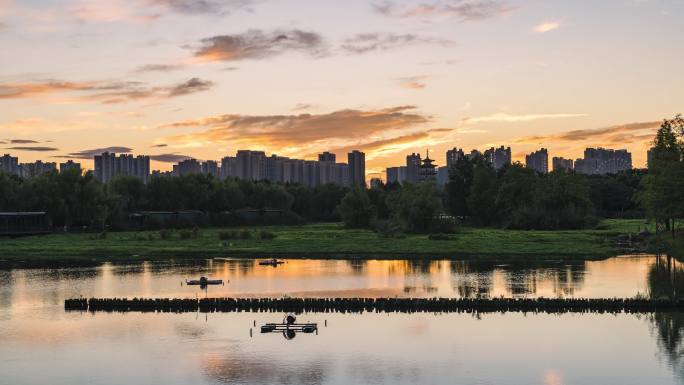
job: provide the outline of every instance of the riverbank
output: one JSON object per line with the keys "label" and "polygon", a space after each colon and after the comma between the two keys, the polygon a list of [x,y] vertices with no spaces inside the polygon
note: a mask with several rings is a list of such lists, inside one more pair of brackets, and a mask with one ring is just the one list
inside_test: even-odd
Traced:
{"label": "riverbank", "polygon": [[[197,233],[177,231],[162,233],[158,231],[110,232],[104,238],[94,234],[56,234],[20,238],[0,239],[0,266],[44,266],[66,264],[94,264],[106,261],[119,262],[178,259],[201,259],[215,257],[257,257],[382,258],[439,257],[443,258],[548,256],[571,259],[599,259],[620,253],[613,239],[621,234],[635,233],[646,225],[643,220],[605,220],[596,229],[563,231],[527,231],[464,227],[458,233],[439,240],[429,239],[428,235],[408,235],[404,238],[394,239],[381,238],[371,230],[346,229],[340,224],[315,224],[299,226],[269,226],[237,229],[202,229]],[[220,240],[220,234],[245,230],[255,235],[248,239]],[[263,231],[275,235],[275,239],[261,239],[257,234]]]}

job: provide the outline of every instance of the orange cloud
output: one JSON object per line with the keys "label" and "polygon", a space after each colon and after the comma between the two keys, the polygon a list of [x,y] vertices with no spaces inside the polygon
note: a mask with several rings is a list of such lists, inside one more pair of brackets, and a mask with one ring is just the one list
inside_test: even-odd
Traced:
{"label": "orange cloud", "polygon": [[426,88],[426,84],[425,81],[430,77],[423,75],[419,76],[406,77],[397,79],[400,86],[405,88],[418,90]]}
{"label": "orange cloud", "polygon": [[78,100],[88,102],[99,102],[107,104],[155,98],[159,99],[170,98],[208,90],[215,84],[210,81],[197,78],[192,78],[186,81],[171,86],[149,86],[144,83],[131,81],[117,82],[107,82],[101,81],[85,82],[46,81],[23,83],[10,83],[0,84],[0,99],[16,99],[27,98],[49,94],[68,93],[85,93],[86,95],[78,97]]}
{"label": "orange cloud", "polygon": [[276,115],[256,116],[229,114],[169,123],[159,128],[190,128],[205,127],[203,131],[160,138],[157,142],[179,147],[198,146],[220,143],[235,146],[248,146],[252,148],[277,148],[293,154],[312,153],[321,149],[342,148],[352,146],[377,149],[391,143],[392,138],[403,137],[402,140],[419,138],[413,129],[431,121],[431,118],[415,111],[413,106],[398,106],[376,110],[359,110],[349,109],[320,114]]}

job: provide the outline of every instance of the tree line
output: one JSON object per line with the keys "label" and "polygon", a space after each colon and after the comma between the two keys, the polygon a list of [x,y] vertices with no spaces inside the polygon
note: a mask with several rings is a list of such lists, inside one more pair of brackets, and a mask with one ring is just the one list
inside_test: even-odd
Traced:
{"label": "tree line", "polygon": [[[52,172],[28,179],[0,173],[0,211],[46,211],[56,227],[96,229],[123,229],[128,227],[130,214],[146,211],[172,211],[197,210],[206,213],[206,220],[197,225],[214,225],[245,224],[238,221],[225,221],[225,217],[218,214],[245,210],[278,210],[285,214],[276,221],[281,224],[342,221],[348,227],[373,228],[382,234],[392,236],[405,233],[450,232],[459,224],[521,229],[573,229],[591,227],[602,217],[644,217],[643,207],[662,221],[671,223],[671,209],[684,210],[684,204],[672,197],[683,190],[675,186],[654,188],[654,183],[674,178],[672,173],[683,172],[681,142],[677,148],[679,158],[675,163],[671,141],[661,144],[663,154],[651,171],[635,170],[604,176],[588,176],[562,171],[540,174],[517,163],[496,170],[482,157],[460,159],[450,171],[448,183],[442,189],[430,182],[415,184],[388,184],[369,189],[345,187],[333,184],[311,187],[301,185],[232,179],[220,180],[205,174],[178,176],[153,176],[147,185],[135,177],[118,176],[103,184],[89,172],[82,175],[78,171]],[[684,178],[678,173],[676,179],[680,184]],[[666,201],[669,206],[663,210],[661,204]]]}

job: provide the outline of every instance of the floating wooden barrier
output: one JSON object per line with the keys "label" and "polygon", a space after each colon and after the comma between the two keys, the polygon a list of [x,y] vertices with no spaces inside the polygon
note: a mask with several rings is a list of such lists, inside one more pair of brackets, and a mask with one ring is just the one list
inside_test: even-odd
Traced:
{"label": "floating wooden barrier", "polygon": [[215,298],[181,299],[158,298],[154,299],[138,298],[128,299],[124,298],[90,299],[65,299],[65,311],[115,312],[173,312],[177,313],[190,312],[267,312],[290,313],[362,313],[366,312],[385,313],[492,313],[496,312],[553,313],[647,313],[658,311],[684,311],[684,300],[621,299],[617,298],[571,298],[567,299],[549,298],[520,299],[506,298],[480,299],[445,298]]}

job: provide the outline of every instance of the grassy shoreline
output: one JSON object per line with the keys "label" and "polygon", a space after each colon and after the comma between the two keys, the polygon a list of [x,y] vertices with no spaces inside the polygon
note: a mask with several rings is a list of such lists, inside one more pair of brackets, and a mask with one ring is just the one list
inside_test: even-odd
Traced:
{"label": "grassy shoreline", "polygon": [[93,234],[55,234],[22,238],[0,239],[0,266],[45,266],[65,264],[94,264],[107,261],[120,262],[210,258],[215,257],[249,257],[253,258],[276,257],[301,258],[461,258],[517,258],[548,257],[567,259],[601,259],[620,253],[613,240],[620,234],[635,233],[647,225],[644,220],[605,220],[595,229],[563,231],[527,231],[464,227],[458,234],[451,235],[448,240],[430,240],[427,235],[409,235],[401,239],[386,239],[369,230],[344,229],[341,224],[315,224],[299,226],[271,226],[246,228],[251,231],[268,231],[278,236],[273,240],[243,239],[220,241],[219,234],[223,229],[202,229],[196,238],[182,239],[177,231],[168,239],[162,239],[158,231],[120,232],[109,233],[105,239],[99,239]]}

